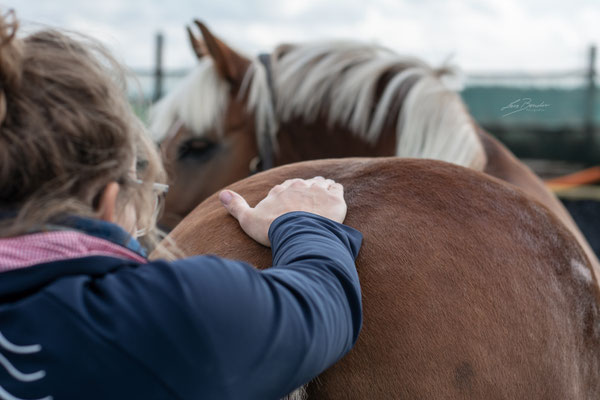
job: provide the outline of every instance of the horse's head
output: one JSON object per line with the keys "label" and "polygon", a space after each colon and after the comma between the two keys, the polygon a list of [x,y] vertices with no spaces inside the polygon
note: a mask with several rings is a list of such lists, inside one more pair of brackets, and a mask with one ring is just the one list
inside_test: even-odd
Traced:
{"label": "horse's head", "polygon": [[256,171],[287,163],[313,159],[358,156],[394,156],[438,159],[480,169],[484,166],[485,156],[474,125],[458,95],[445,87],[440,78],[446,73],[446,69],[433,69],[418,59],[400,55],[377,45],[352,42],[323,42],[279,46],[272,54],[249,58],[235,51],[213,35],[203,24],[197,22],[204,40],[189,31],[192,46],[200,61],[198,65],[182,84],[156,106],[151,128],[157,140],[162,142],[164,159],[169,172],[172,187],[167,198],[163,225],[170,228],[205,198],[219,189]]}
{"label": "horse's head", "polygon": [[165,205],[165,212],[160,224],[166,228],[172,228],[201,201],[222,187],[249,175],[250,169],[255,168],[257,150],[254,117],[245,111],[248,94],[244,80],[252,66],[252,61],[232,49],[217,38],[201,22],[196,22],[202,33],[204,40],[195,36],[188,27],[192,46],[199,60],[198,64],[179,87],[158,103],[152,111],[150,131],[160,145],[164,163],[169,174],[170,188]]}

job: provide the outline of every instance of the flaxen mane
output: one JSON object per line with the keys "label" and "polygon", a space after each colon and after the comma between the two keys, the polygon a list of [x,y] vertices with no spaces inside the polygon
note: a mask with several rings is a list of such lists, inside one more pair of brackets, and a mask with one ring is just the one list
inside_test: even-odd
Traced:
{"label": "flaxen mane", "polygon": [[[247,107],[255,116],[259,144],[264,140],[264,135],[271,135],[271,143],[276,143],[278,124],[299,117],[308,122],[315,121],[318,116],[326,115],[329,124],[347,127],[357,136],[370,143],[376,143],[386,123],[392,120],[396,127],[397,142],[396,155],[400,157],[431,158],[450,162],[479,170],[483,169],[485,159],[484,152],[469,114],[459,96],[444,84],[441,77],[452,73],[445,69],[433,69],[418,59],[400,55],[382,47],[352,42],[318,42],[285,47],[285,52],[276,52],[271,56],[272,79],[272,91],[269,85],[266,68],[257,58],[253,59],[244,79],[241,94],[247,96]],[[206,56],[180,86],[159,103],[152,114],[151,130],[156,140],[160,141],[177,118],[198,135],[203,135],[208,128],[218,127],[226,111],[229,92],[228,84],[218,77],[211,59]],[[383,89],[377,87],[384,78],[386,83]]]}

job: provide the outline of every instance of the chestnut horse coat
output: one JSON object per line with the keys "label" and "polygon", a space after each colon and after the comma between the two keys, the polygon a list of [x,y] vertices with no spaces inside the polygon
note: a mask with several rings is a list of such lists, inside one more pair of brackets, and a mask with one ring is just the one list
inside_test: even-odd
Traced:
{"label": "chestnut horse coat", "polygon": [[[478,172],[443,162],[427,160],[381,158],[327,160],[288,165],[253,176],[230,186],[253,205],[265,196],[272,186],[292,177],[309,178],[320,174],[344,184],[348,208],[347,224],[364,233],[364,245],[356,261],[363,291],[364,325],[356,347],[347,356],[306,386],[309,399],[464,399],[600,399],[600,298],[598,284],[587,257],[573,235],[547,208],[512,186]],[[210,253],[246,261],[260,268],[271,266],[271,252],[246,236],[213,195],[195,209],[170,235],[187,254]]]}

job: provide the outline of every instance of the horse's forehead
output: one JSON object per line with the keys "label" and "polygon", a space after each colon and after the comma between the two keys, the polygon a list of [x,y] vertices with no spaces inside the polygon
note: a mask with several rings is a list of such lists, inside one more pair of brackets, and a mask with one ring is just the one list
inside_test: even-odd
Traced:
{"label": "horse's forehead", "polygon": [[169,143],[180,138],[182,134],[187,132],[187,129],[185,129],[184,122],[180,119],[177,118],[168,130],[164,137],[161,141],[161,143]]}
{"label": "horse's forehead", "polygon": [[205,137],[215,130],[219,129],[226,109],[230,101],[231,93],[230,86],[227,82],[220,78],[211,59],[201,61],[183,81],[170,93],[153,107],[150,118],[150,130],[156,142],[164,141],[179,120],[196,136]]}

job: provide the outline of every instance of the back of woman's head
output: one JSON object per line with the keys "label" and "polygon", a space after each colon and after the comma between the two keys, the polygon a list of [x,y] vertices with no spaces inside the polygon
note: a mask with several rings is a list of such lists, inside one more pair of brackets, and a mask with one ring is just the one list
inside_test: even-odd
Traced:
{"label": "back of woman's head", "polygon": [[[16,218],[4,219],[0,229],[0,237],[22,233],[59,215],[72,214],[96,216],[98,196],[111,180],[121,183],[123,198],[135,201],[138,211],[139,225],[154,227],[153,212],[154,203],[151,182],[165,177],[158,156],[127,101],[123,87],[123,71],[109,54],[97,42],[52,30],[43,30],[22,38],[17,36],[18,22],[11,11],[0,19],[0,209],[18,213]],[[131,175],[132,166],[137,158],[146,164],[141,179],[148,184],[137,185]]]}

